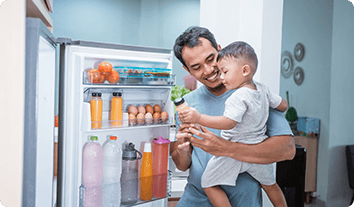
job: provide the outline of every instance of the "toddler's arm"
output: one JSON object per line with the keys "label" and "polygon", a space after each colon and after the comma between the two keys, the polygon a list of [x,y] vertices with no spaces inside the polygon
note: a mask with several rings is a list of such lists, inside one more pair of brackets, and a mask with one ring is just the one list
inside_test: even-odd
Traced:
{"label": "toddler's arm", "polygon": [[282,112],[285,112],[286,111],[288,107],[288,103],[283,99],[282,100],[278,107],[276,107],[276,109]]}
{"label": "toddler's arm", "polygon": [[179,118],[182,122],[193,123],[197,123],[204,126],[211,128],[223,130],[227,130],[231,129],[236,126],[237,122],[224,116],[211,116],[203,114],[200,114],[196,109],[192,108],[190,108],[190,109],[182,111],[179,114]]}

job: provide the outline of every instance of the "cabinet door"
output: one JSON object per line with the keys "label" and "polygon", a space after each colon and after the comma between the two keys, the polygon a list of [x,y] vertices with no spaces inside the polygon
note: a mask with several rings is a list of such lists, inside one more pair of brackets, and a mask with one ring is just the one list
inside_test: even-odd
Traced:
{"label": "cabinet door", "polygon": [[306,166],[305,185],[305,192],[312,192],[316,191],[317,171],[317,161],[318,141],[318,137],[311,137],[295,136],[294,139],[296,144],[301,146],[305,148],[307,153],[306,158]]}
{"label": "cabinet door", "polygon": [[53,21],[49,14],[49,12],[46,3],[43,1],[45,0],[26,0],[26,17],[32,17],[41,19],[46,26],[47,26],[50,31],[52,31],[53,23]]}

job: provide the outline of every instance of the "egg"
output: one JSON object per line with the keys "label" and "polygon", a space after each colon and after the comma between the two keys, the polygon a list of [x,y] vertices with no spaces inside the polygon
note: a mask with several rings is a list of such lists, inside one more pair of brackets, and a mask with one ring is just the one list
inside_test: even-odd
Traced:
{"label": "egg", "polygon": [[157,123],[159,122],[161,116],[159,112],[155,112],[153,115],[154,122]]}
{"label": "egg", "polygon": [[146,112],[153,114],[154,112],[154,111],[153,107],[149,104],[148,104],[145,106]]}
{"label": "egg", "polygon": [[128,110],[129,114],[133,114],[135,117],[138,113],[138,110],[136,106],[132,105],[130,105]]}
{"label": "egg", "polygon": [[138,113],[141,113],[145,115],[146,111],[144,106],[140,105],[138,107]]}
{"label": "egg", "polygon": [[136,116],[133,114],[129,113],[129,125],[134,126],[136,121]]}
{"label": "egg", "polygon": [[163,122],[166,122],[168,119],[168,113],[166,111],[162,111],[161,114],[161,118]]}
{"label": "egg", "polygon": [[153,107],[155,112],[161,112],[161,106],[157,104],[155,104],[154,107]]}
{"label": "egg", "polygon": [[137,123],[140,125],[144,124],[145,115],[142,113],[138,113],[137,117],[136,115]]}
{"label": "egg", "polygon": [[146,124],[150,125],[152,122],[152,117],[153,119],[151,112],[150,114],[149,112],[145,114],[145,118]]}

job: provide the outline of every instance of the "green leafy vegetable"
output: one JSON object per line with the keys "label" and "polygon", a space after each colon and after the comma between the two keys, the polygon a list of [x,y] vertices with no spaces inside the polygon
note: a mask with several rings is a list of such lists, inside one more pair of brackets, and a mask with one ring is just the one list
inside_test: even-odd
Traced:
{"label": "green leafy vegetable", "polygon": [[188,88],[187,90],[184,86],[173,86],[171,92],[171,101],[173,101],[178,98],[181,97],[182,97],[186,94],[190,93],[191,92]]}

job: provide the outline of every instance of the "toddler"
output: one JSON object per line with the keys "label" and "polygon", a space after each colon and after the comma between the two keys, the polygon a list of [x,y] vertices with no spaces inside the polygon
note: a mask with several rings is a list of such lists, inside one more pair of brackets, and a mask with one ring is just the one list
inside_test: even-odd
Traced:
{"label": "toddler", "polygon": [[[225,103],[224,116],[210,116],[202,114],[192,108],[179,113],[179,119],[183,122],[197,123],[204,126],[217,129],[221,129],[221,136],[229,141],[250,144],[257,144],[268,138],[266,134],[266,124],[269,113],[269,106],[283,112],[287,109],[288,105],[286,101],[276,94],[272,93],[267,87],[262,84],[253,81],[253,77],[256,71],[258,63],[257,57],[252,47],[244,42],[238,41],[232,43],[220,51],[217,58],[217,64],[221,74],[220,78],[227,89],[230,90],[236,89]],[[259,182],[267,194],[274,206],[287,206],[284,196],[275,179],[273,164],[256,164],[243,162],[227,157],[219,157],[213,156],[209,162],[201,178],[201,183],[208,197],[214,206],[231,206],[226,195],[218,185],[230,185],[235,186],[237,177],[239,173],[247,172]]]}

